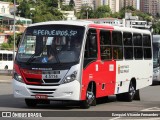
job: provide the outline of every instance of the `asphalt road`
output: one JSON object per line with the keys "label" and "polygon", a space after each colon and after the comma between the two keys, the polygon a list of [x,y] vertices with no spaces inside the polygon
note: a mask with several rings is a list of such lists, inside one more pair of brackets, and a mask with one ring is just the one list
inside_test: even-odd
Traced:
{"label": "asphalt road", "polygon": [[[160,85],[156,84],[142,89],[140,91],[141,100],[139,101],[127,102],[123,102],[117,101],[115,96],[110,96],[109,99],[104,102],[100,102],[95,106],[90,107],[90,109],[83,109],[79,108],[78,103],[70,103],[54,102],[54,101],[49,105],[40,105],[35,108],[28,108],[25,104],[24,100],[22,99],[17,99],[13,97],[12,90],[12,83],[10,82],[1,82],[0,85],[0,111],[17,111],[36,112],[42,112],[46,111],[52,118],[49,117],[45,118],[35,118],[38,119],[58,119],[56,118],[63,119],[73,120],[76,118],[84,120],[92,119],[99,120],[105,119],[104,120],[110,119],[113,120],[120,120],[118,119],[124,120],[129,118],[123,117],[119,117],[115,116],[109,117],[103,116],[104,111],[106,113],[110,111],[114,112],[121,111],[121,112],[126,111],[130,112],[141,111],[151,111],[156,112],[157,110],[160,114]],[[160,117],[150,117],[146,120],[151,120],[155,119],[156,120],[160,119]],[[83,117],[88,115],[90,115],[88,114],[93,114],[94,117]],[[78,116],[83,116],[81,117],[76,117],[76,114],[81,114]],[[64,117],[67,116],[66,111],[70,113],[67,113],[70,117]],[[54,117],[54,114],[58,116],[59,117]],[[16,120],[19,118],[11,118]],[[131,119],[136,119],[136,117],[135,117]],[[26,120],[28,119],[26,118],[22,118]],[[9,119],[7,118],[3,118],[3,119]],[[80,112],[78,111],[82,111],[82,113]],[[103,114],[102,115],[102,116],[99,115]],[[56,112],[59,111],[58,113]],[[95,116],[97,115],[98,117]],[[2,119],[1,117],[0,120]]]}

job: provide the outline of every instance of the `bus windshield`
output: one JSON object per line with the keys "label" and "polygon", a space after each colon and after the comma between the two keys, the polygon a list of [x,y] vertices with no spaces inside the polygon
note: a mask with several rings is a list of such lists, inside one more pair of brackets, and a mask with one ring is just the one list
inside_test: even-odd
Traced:
{"label": "bus windshield", "polygon": [[36,26],[28,27],[25,32],[19,47],[17,54],[17,61],[21,62],[32,63],[67,63],[78,62],[79,60],[84,33],[84,30],[85,28],[81,26],[65,25],[39,25],[41,26]]}

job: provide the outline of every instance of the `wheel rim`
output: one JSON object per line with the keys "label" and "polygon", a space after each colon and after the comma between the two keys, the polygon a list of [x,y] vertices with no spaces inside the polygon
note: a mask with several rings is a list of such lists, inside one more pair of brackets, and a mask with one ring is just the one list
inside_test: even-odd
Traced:
{"label": "wheel rim", "polygon": [[129,90],[129,95],[130,93],[131,98],[133,98],[135,93],[135,89],[133,85],[132,84],[131,82]]}
{"label": "wheel rim", "polygon": [[87,98],[87,103],[90,105],[93,101],[95,98],[94,93],[91,91],[87,91],[87,96],[86,94]]}

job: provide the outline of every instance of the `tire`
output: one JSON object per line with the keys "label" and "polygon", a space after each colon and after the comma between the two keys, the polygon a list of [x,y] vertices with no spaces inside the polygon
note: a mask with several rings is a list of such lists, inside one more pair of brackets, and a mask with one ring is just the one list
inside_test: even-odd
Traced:
{"label": "tire", "polygon": [[134,96],[134,100],[140,100],[140,95],[139,90],[136,90],[136,92]]}
{"label": "tire", "polygon": [[81,100],[81,104],[80,107],[84,109],[86,109],[90,108],[91,104],[93,106],[96,106],[96,99],[94,91],[93,93],[94,90],[90,88],[92,87],[89,86],[86,93],[86,100],[82,101]]}
{"label": "tire", "polygon": [[129,89],[127,93],[117,94],[116,97],[118,101],[124,101],[131,102],[133,100],[136,93],[136,90],[132,82],[130,82]]}
{"label": "tire", "polygon": [[28,107],[36,107],[37,105],[37,101],[34,99],[25,99],[25,102]]}
{"label": "tire", "polygon": [[124,94],[126,94],[126,101],[131,102],[134,98],[136,91],[136,89],[133,84],[131,80],[131,82],[129,88],[129,92]]}

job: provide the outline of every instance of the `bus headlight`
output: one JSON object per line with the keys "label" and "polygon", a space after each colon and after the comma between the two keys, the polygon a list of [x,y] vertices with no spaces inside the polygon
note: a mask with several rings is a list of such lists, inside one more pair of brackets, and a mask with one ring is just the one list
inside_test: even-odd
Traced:
{"label": "bus headlight", "polygon": [[66,78],[62,81],[62,85],[63,84],[71,82],[75,80],[77,76],[77,72],[75,70],[73,73],[65,77]]}
{"label": "bus headlight", "polygon": [[21,76],[22,75],[17,74],[19,73],[14,72],[14,74],[13,78],[18,81],[21,82],[23,82],[23,80]]}

